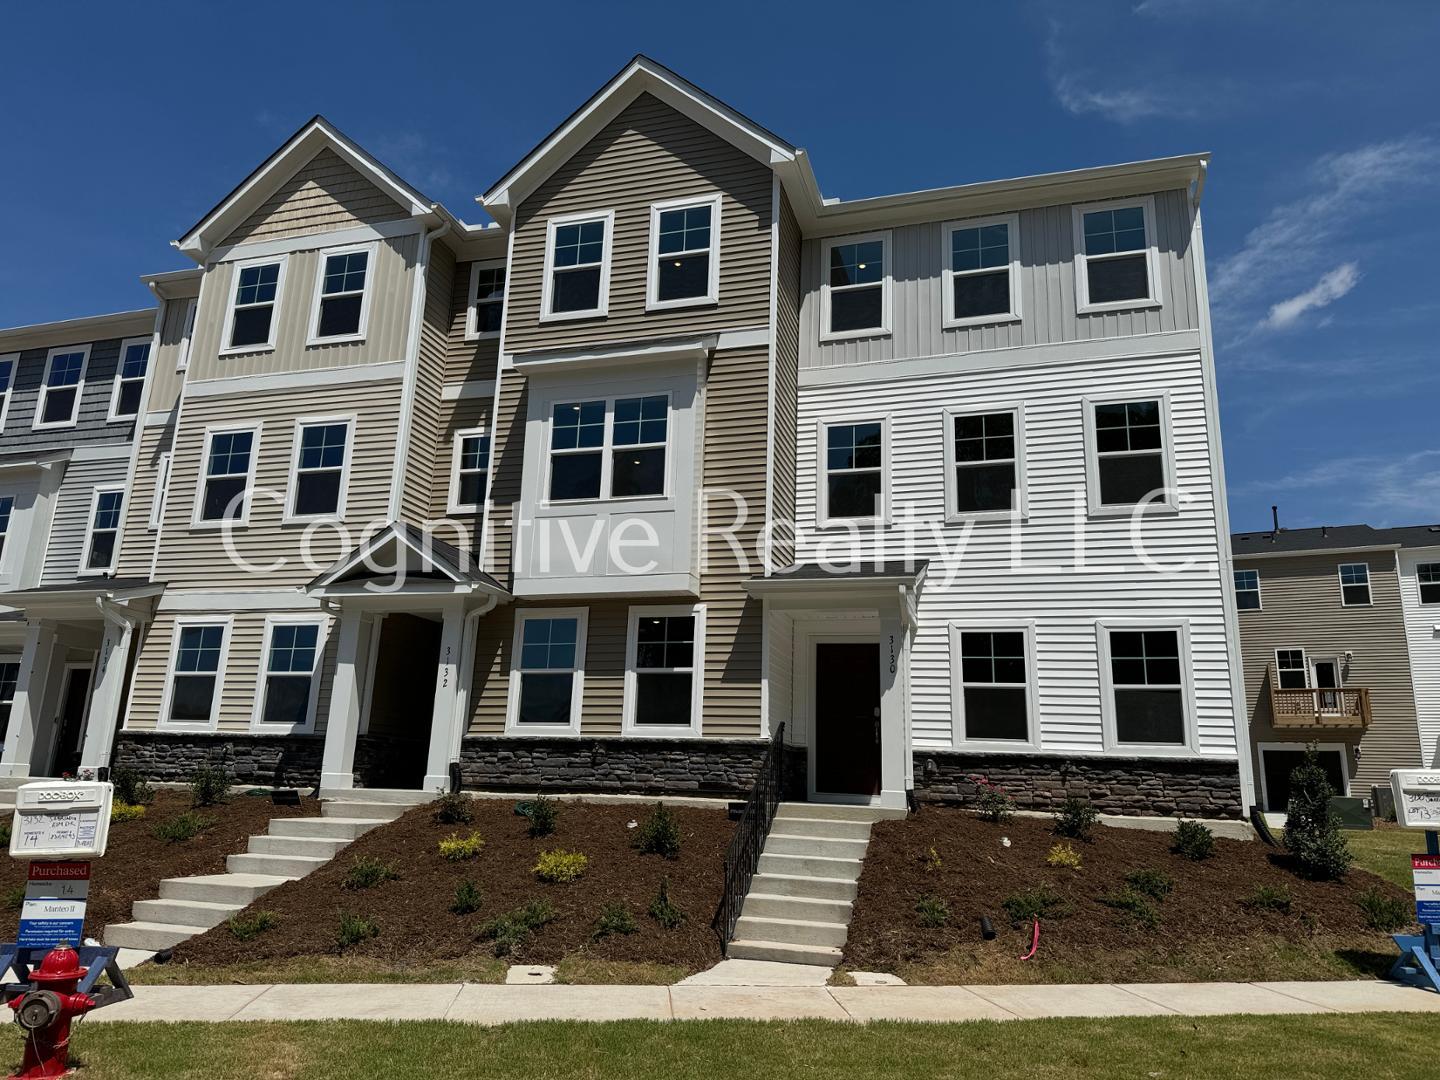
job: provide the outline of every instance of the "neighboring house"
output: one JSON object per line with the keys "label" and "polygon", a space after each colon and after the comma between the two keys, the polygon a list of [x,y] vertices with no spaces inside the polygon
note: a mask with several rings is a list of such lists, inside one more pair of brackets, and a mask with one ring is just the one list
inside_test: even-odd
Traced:
{"label": "neighboring house", "polygon": [[1333,785],[1341,792],[1368,797],[1373,786],[1388,784],[1390,770],[1434,763],[1440,732],[1440,588],[1440,526],[1374,529],[1366,524],[1237,534],[1232,537],[1235,582],[1252,746],[1261,803],[1265,809],[1283,813],[1289,798],[1289,776],[1308,744],[1315,744]]}

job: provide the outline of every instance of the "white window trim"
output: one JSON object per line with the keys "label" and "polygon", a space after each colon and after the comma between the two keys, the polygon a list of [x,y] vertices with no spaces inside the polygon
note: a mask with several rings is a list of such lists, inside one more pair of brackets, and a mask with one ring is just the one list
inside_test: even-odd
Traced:
{"label": "white window trim", "polygon": [[[258,667],[257,683],[250,728],[252,732],[302,735],[314,732],[320,686],[324,669],[324,657],[331,620],[326,616],[270,614],[266,618]],[[310,691],[305,722],[300,725],[268,723],[263,720],[268,687],[268,664],[274,630],[279,625],[314,625],[318,627],[314,667],[311,673]]]}
{"label": "white window trim", "polygon": [[[822,242],[820,270],[820,341],[825,342],[860,339],[891,334],[893,269],[892,262],[892,234],[889,229],[868,233],[827,238]],[[841,331],[831,331],[831,286],[829,282],[829,271],[832,249],[837,245],[869,242],[881,240],[885,273],[880,285],[882,290],[881,309],[882,321],[880,327]],[[873,287],[873,285],[844,287],[846,292],[854,288]]]}
{"label": "white window trim", "polygon": [[[702,734],[706,604],[630,607],[627,620],[627,642],[623,705],[622,736],[640,738],[683,738],[698,737]],[[693,616],[695,620],[694,640],[691,673],[692,679],[691,721],[690,725],[638,725],[635,721],[637,698],[638,623],[644,616],[663,617]],[[686,669],[655,669],[680,672]]]}
{"label": "white window trim", "polygon": [[[611,209],[564,215],[547,220],[540,323],[607,317],[608,312],[609,289],[613,254],[613,231],[615,211]],[[556,313],[552,311],[555,233],[559,226],[596,221],[603,221],[604,228],[603,249],[600,272],[598,308]]]}
{"label": "white window trim", "polygon": [[[228,614],[209,616],[178,616],[174,621],[160,710],[156,724],[157,730],[208,732],[217,730],[233,629],[233,616]],[[174,682],[182,629],[188,626],[223,626],[222,641],[215,675],[216,679],[209,721],[201,724],[171,721],[169,715],[173,700]]]}
{"label": "white window trim", "polygon": [[[673,434],[675,419],[674,395],[670,390],[638,391],[595,395],[580,393],[573,397],[556,397],[547,401],[542,452],[546,458],[539,506],[574,506],[593,503],[617,503],[622,504],[671,499],[673,489]],[[660,396],[666,397],[666,426],[664,487],[661,493],[617,496],[611,494],[613,475],[613,453],[616,448],[613,440],[614,410],[617,400]],[[601,446],[556,451],[552,446],[553,436],[554,411],[557,405],[591,402],[603,399],[605,407],[603,441]],[[572,456],[597,451],[602,453],[599,496],[588,498],[551,500],[550,496],[552,467],[555,456]],[[632,449],[654,449],[656,444],[642,443],[626,447]]]}
{"label": "white window trim", "polygon": [[120,519],[115,529],[115,542],[110,563],[105,567],[89,568],[88,565],[94,541],[96,515],[101,495],[105,493],[126,492],[126,485],[122,483],[97,484],[93,489],[86,524],[85,537],[77,570],[77,577],[101,576],[113,573],[118,561],[120,545],[120,535],[124,523],[125,501],[122,497]]}
{"label": "white window trim", "polygon": [[[1350,562],[1337,564],[1337,581],[1340,587],[1340,598],[1342,607],[1374,607],[1373,581],[1368,562]],[[1346,601],[1344,591],[1347,586],[1343,579],[1343,572],[1346,567],[1363,566],[1367,575],[1365,583],[1368,600],[1363,603],[1350,603]],[[1347,587],[1355,587],[1354,583]]]}
{"label": "white window trim", "polygon": [[[306,345],[308,347],[344,343],[363,342],[366,337],[369,311],[374,290],[378,245],[378,241],[319,250]],[[367,254],[364,284],[361,293],[361,305],[358,328],[354,333],[322,337],[318,334],[326,264],[329,257],[362,252]],[[335,294],[338,298],[354,294],[349,292]],[[274,336],[274,326],[272,320],[272,341]]]}
{"label": "white window trim", "polygon": [[[1288,690],[1309,689],[1311,684],[1310,661],[1306,651],[1303,647],[1287,646],[1283,646],[1274,648],[1272,655],[1275,667],[1275,690]],[[1281,669],[1278,655],[1281,651],[1290,652],[1300,652],[1302,664],[1300,669],[1306,680],[1306,686],[1301,688],[1285,687],[1280,686],[1280,673]]]}
{"label": "white window trim", "polygon": [[[1072,205],[1072,227],[1076,281],[1076,295],[1077,313],[1083,314],[1099,312],[1156,308],[1163,306],[1154,200],[1153,196],[1138,197]],[[1086,256],[1084,241],[1084,214],[1093,212],[1138,207],[1142,209],[1146,233],[1147,245],[1145,251],[1150,296],[1143,298],[1095,303],[1089,301],[1087,263],[1089,259],[1103,260],[1140,254],[1134,251],[1098,256]]]}
{"label": "white window trim", "polygon": [[187,371],[193,338],[196,315],[198,307],[198,297],[187,299],[181,337],[177,348],[176,365],[176,372]]}
{"label": "white window trim", "polygon": [[0,433],[4,432],[19,370],[21,353],[0,354],[0,362],[10,361],[11,369],[9,379],[3,389],[3,403],[0,403]]}
{"label": "white window trim", "polygon": [[1334,752],[1340,755],[1341,769],[1344,782],[1344,790],[1336,794],[1345,794],[1349,792],[1350,774],[1349,767],[1350,747],[1341,742],[1319,742],[1312,744],[1302,742],[1257,742],[1256,747],[1259,758],[1258,782],[1260,786],[1261,807],[1268,806],[1270,801],[1265,777],[1264,754],[1268,751],[1293,751],[1303,753],[1311,744],[1320,752]]}
{"label": "white window trim", "polygon": [[[346,513],[348,485],[351,471],[357,424],[357,417],[353,414],[297,417],[293,428],[292,451],[287,483],[284,524],[320,521],[343,521]],[[336,509],[333,513],[306,515],[298,514],[295,510],[298,488],[301,442],[302,433],[305,427],[341,424],[346,424],[346,440]],[[252,460],[252,478],[255,464]]]}
{"label": "white window trim", "polygon": [[[1189,623],[1188,619],[1160,620],[1096,619],[1101,691],[1103,749],[1110,752],[1156,757],[1192,757],[1199,754],[1196,709]],[[1185,737],[1183,744],[1118,743],[1109,635],[1113,631],[1174,631],[1178,634],[1181,692]]]}
{"label": "white window trim", "polygon": [[[1237,612],[1264,610],[1263,595],[1263,582],[1261,573],[1258,569],[1243,567],[1238,568],[1232,567],[1232,589],[1237,595]],[[1255,591],[1258,603],[1255,608],[1240,608],[1238,604],[1238,592],[1251,590],[1239,590],[1234,581],[1234,575],[1241,572],[1255,573],[1256,579],[1256,586]]]}
{"label": "white window trim", "polygon": [[[1440,561],[1429,561],[1425,562],[1416,562],[1415,567],[1415,576],[1417,604],[1424,607],[1440,607],[1440,600],[1426,602],[1423,598],[1423,589],[1426,584],[1435,584],[1421,582],[1419,576],[1421,568],[1429,566],[1440,568]],[[3,419],[0,419],[0,430],[3,430]]]}
{"label": "white window trim", "polygon": [[[1025,412],[1023,404],[980,406],[945,409],[942,414],[942,436],[945,466],[945,520],[947,524],[962,524],[968,521],[1025,521],[1028,517],[1028,486],[1025,453]],[[1011,510],[964,512],[957,510],[957,494],[956,471],[959,465],[955,458],[954,423],[956,418],[964,416],[992,415],[1009,412],[1014,418],[1016,488],[1016,504]]]}
{"label": "white window trim", "polygon": [[[722,198],[718,192],[713,195],[678,199],[655,203],[650,206],[650,226],[648,248],[646,311],[659,311],[717,304],[719,299],[719,269],[721,254],[721,226]],[[664,301],[658,299],[659,276],[658,272],[660,217],[663,212],[709,205],[711,209],[711,217],[707,288],[705,295]],[[698,254],[701,249],[690,252],[673,254]]]}
{"label": "white window trim", "polygon": [[[222,425],[212,425],[205,428],[196,486],[192,509],[191,528],[196,530],[232,528],[248,526],[253,508],[256,472],[262,439],[263,421]],[[208,463],[213,437],[218,434],[236,433],[245,431],[253,432],[252,446],[246,483],[246,496],[242,515],[238,518],[225,518],[213,520],[202,519],[201,514],[203,506]]]}
{"label": "white window trim", "polygon": [[[1019,253],[1019,215],[1013,213],[980,218],[946,222],[943,227],[942,268],[943,305],[942,328],[952,329],[1017,322],[1022,319],[1022,283]],[[1009,280],[1010,312],[957,318],[954,312],[953,279],[997,272],[999,267],[982,268],[977,270],[957,271],[952,270],[951,238],[955,231],[1006,224],[1010,261],[1008,265]]]}
{"label": "white window trim", "polygon": [[[505,734],[518,736],[531,735],[551,737],[558,735],[580,736],[588,617],[588,607],[572,608],[534,608],[517,610],[511,653]],[[570,723],[566,725],[522,725],[518,723],[521,688],[521,648],[525,621],[536,619],[573,618],[577,620],[575,666],[573,672]]]}
{"label": "white window trim", "polygon": [[[479,272],[484,269],[508,268],[505,258],[474,261],[470,268],[465,330],[465,341],[498,340],[501,335],[499,331],[484,333],[478,332],[477,304],[478,300]],[[506,290],[500,301],[502,327],[505,315],[505,299],[508,295],[509,277],[507,269],[506,280]]]}
{"label": "white window trim", "polygon": [[[952,746],[957,749],[1002,752],[1038,751],[1040,747],[1041,725],[1040,720],[1034,620],[987,621],[983,620],[961,620],[949,622],[952,713]],[[962,647],[961,635],[965,632],[977,633],[1018,632],[1024,634],[1026,671],[1027,737],[1023,740],[968,740],[964,737],[965,727],[964,682],[961,663]]]}
{"label": "white window trim", "polygon": [[[71,428],[77,425],[92,346],[85,344],[78,346],[65,346],[53,348],[48,351],[37,398],[32,430]],[[83,355],[78,382],[74,385],[75,393],[74,403],[69,420],[42,422],[50,389],[48,381],[54,361],[58,356],[72,354],[77,352]]]}
{"label": "white window trim", "polygon": [[[151,350],[153,354],[153,339],[147,336],[128,338],[121,341],[117,359],[107,422],[114,422],[135,419],[139,414],[140,408],[134,413],[122,414],[117,411],[121,395],[122,386],[125,382],[134,381],[121,379],[126,353],[131,346],[140,345],[152,346]],[[143,406],[144,383],[148,380],[154,357],[148,355],[145,375],[141,377],[142,396],[141,405]]]}
{"label": "white window trim", "polygon": [[173,455],[172,451],[163,451],[158,455],[155,484],[147,524],[147,531],[154,531],[160,528],[163,519],[165,498],[168,491]]}
{"label": "white window trim", "polygon": [[[239,261],[231,264],[232,269],[222,331],[221,346],[218,351],[219,356],[242,355],[274,350],[284,296],[284,288],[288,263],[288,254]],[[224,344],[232,338],[240,273],[248,267],[278,264],[279,268],[267,342],[240,346],[231,346]]]}
{"label": "white window trim", "polygon": [[[831,416],[816,421],[816,520],[818,528],[847,528],[865,525],[888,526],[892,520],[891,494],[892,418],[890,412],[861,414],[853,416]],[[831,427],[846,426],[877,422],[882,425],[882,463],[880,468],[881,484],[880,489],[882,513],[879,517],[837,518],[830,517],[828,503],[828,431]]]}
{"label": "white window trim", "polygon": [[[490,432],[483,426],[455,430],[453,436],[449,486],[447,504],[448,512],[466,514],[480,512],[485,504],[470,505],[459,502],[461,470],[461,454],[463,442],[466,438],[487,436]],[[486,487],[487,501],[489,497],[489,470],[490,462],[487,456],[485,473],[487,477]]]}
{"label": "white window trim", "polygon": [[[1169,391],[1136,390],[1130,393],[1097,397],[1084,397],[1082,401],[1085,447],[1087,510],[1089,517],[1129,517],[1142,505],[1144,513],[1178,513],[1179,509]],[[1144,504],[1101,504],[1100,499],[1099,466],[1094,413],[1096,406],[1122,404],[1148,400],[1159,401],[1165,493],[1164,499],[1156,499]]]}

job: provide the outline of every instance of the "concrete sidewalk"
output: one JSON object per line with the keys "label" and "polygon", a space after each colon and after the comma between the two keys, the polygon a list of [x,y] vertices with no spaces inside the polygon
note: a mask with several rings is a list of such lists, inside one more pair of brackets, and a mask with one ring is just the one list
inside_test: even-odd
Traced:
{"label": "concrete sidewalk", "polygon": [[305,984],[136,987],[136,999],[93,1012],[86,1022],[146,1021],[369,1020],[447,1020],[483,1024],[536,1020],[824,1019],[840,1021],[908,1020],[937,1022],[1080,1017],[1377,1012],[1440,1012],[1440,994],[1389,983],[1355,982],[1310,982],[976,986],[757,987],[690,985],[662,986],[597,986],[450,984]]}

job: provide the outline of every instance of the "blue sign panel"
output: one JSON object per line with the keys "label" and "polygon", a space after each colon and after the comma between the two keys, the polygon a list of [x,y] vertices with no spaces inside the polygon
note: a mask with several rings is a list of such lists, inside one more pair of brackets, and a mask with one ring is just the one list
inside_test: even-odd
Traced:
{"label": "blue sign panel", "polygon": [[1417,900],[1416,907],[1418,920],[1422,923],[1440,923],[1440,900]]}
{"label": "blue sign panel", "polygon": [[63,942],[76,946],[82,945],[83,919],[22,919],[20,922],[17,942],[21,947],[44,948],[53,948]]}

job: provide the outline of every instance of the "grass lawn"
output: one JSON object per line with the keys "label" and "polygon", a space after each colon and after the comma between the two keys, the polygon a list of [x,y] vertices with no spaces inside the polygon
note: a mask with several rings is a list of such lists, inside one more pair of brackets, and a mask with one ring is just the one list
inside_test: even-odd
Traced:
{"label": "grass lawn", "polygon": [[[782,1023],[719,1021],[668,1023],[634,1021],[603,1024],[544,1022],[491,1028],[447,1023],[369,1023],[99,1024],[81,1027],[73,1042],[80,1079],[154,1078],[351,1080],[356,1077],[477,1077],[534,1080],[556,1077],[707,1079],[718,1076],[755,1076],[773,1080],[838,1076],[891,1077],[982,1077],[988,1080],[1107,1080],[1113,1078],[1247,1080],[1257,1076],[1335,1080],[1433,1077],[1433,1015],[1362,1015],[980,1022],[960,1025],[875,1024],[864,1027],[817,1021]],[[19,1037],[11,1025],[6,1046],[12,1062],[19,1060]]]}
{"label": "grass lawn", "polygon": [[1378,827],[1367,831],[1347,831],[1345,835],[1351,852],[1355,855],[1357,868],[1369,871],[1392,882],[1408,891],[1413,885],[1410,855],[1426,851],[1426,839],[1424,831],[1394,827]]}
{"label": "grass lawn", "polygon": [[436,983],[463,982],[498,984],[504,982],[507,964],[485,954],[471,957],[424,964],[403,964],[367,957],[345,956],[312,956],[219,965],[195,964],[143,964],[127,971],[127,978],[134,985],[206,985],[296,983]]}

